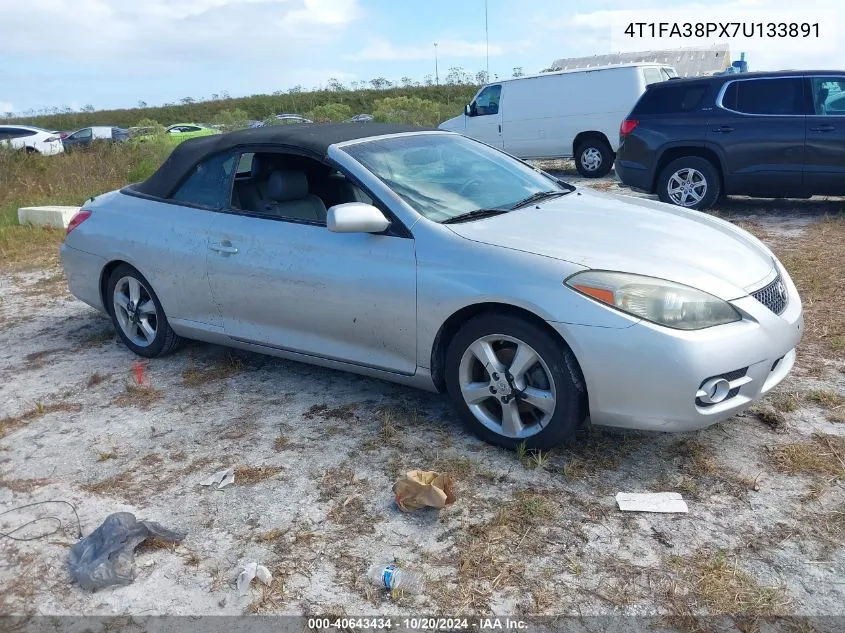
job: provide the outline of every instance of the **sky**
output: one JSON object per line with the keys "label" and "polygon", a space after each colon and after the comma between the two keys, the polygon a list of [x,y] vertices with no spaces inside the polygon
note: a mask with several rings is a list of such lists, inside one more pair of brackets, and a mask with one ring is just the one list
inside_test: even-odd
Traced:
{"label": "sky", "polygon": [[[227,92],[232,96],[269,93],[299,85],[308,90],[334,78],[345,84],[381,76],[394,81],[406,76],[419,81],[435,73],[435,41],[441,81],[453,66],[474,74],[488,67],[484,0],[101,0],[0,0],[0,114],[65,106],[77,109],[91,103],[97,109],[135,107],[140,100],[154,106],[188,97],[200,99]],[[654,41],[622,39],[612,26],[627,18],[631,0],[487,0],[490,75],[505,78],[518,66],[528,73],[540,72],[558,58],[630,50],[689,45],[683,41],[655,45]],[[786,68],[845,68],[845,45],[825,36],[817,40],[744,44],[752,71]],[[717,0],[713,2],[684,4],[686,14],[700,20],[720,20],[740,10],[761,21],[781,10],[793,10],[792,16],[806,22],[820,21],[825,32],[835,36],[836,0],[803,0],[796,15],[794,0]],[[635,4],[646,19],[659,20],[677,3],[673,0],[644,0]],[[739,47],[731,45],[732,56],[738,57]]]}

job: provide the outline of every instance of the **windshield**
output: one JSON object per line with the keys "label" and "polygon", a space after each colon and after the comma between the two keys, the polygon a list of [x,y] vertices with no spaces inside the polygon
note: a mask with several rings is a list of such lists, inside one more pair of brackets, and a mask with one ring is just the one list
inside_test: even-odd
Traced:
{"label": "windshield", "polygon": [[479,209],[509,209],[533,195],[543,192],[569,192],[567,188],[549,176],[481,143],[456,134],[420,134],[367,141],[342,148],[383,181],[409,205],[426,218],[440,222]]}

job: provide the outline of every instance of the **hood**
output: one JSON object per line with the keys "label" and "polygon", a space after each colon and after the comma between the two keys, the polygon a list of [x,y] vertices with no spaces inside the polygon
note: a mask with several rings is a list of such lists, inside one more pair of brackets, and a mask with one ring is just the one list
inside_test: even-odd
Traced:
{"label": "hood", "polygon": [[774,258],[771,252],[755,237],[725,221],[701,213],[645,199],[601,193],[580,189],[567,195],[497,216],[446,226],[465,239],[563,260],[589,268],[635,273],[669,280],[699,289],[726,300],[738,298],[759,287],[773,275]]}
{"label": "hood", "polygon": [[465,117],[463,114],[447,120],[441,123],[437,128],[445,131],[464,132],[466,124]]}

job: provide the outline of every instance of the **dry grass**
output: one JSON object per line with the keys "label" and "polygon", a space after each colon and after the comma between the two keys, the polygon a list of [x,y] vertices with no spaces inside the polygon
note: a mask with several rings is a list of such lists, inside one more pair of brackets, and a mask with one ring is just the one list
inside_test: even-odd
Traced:
{"label": "dry grass", "polygon": [[91,388],[98,385],[107,380],[108,376],[95,371],[88,379],[86,383],[87,387]]}
{"label": "dry grass", "polygon": [[24,269],[54,267],[58,262],[58,248],[65,231],[38,227],[20,226],[16,223],[18,207],[52,204],[67,205],[81,205],[90,197],[145,179],[160,165],[173,146],[165,144],[136,144],[106,145],[87,151],[47,157],[0,150],[0,269]]}
{"label": "dry grass", "polygon": [[804,340],[841,359],[845,356],[845,305],[836,297],[842,297],[842,289],[845,285],[845,268],[842,264],[842,255],[845,251],[845,214],[823,219],[808,226],[804,237],[776,242],[773,248],[792,277],[803,300],[806,326]]}
{"label": "dry grass", "polygon": [[845,397],[829,389],[811,389],[804,394],[807,400],[823,407],[830,408],[837,408],[845,405]]}
{"label": "dry grass", "polygon": [[845,437],[816,433],[810,440],[773,446],[768,448],[767,453],[768,459],[772,466],[779,472],[791,475],[818,475],[830,477],[845,477]]}
{"label": "dry grass", "polygon": [[239,485],[253,485],[274,477],[282,472],[282,468],[278,466],[268,466],[255,467],[251,466],[239,467],[235,469],[235,483]]}
{"label": "dry grass", "polygon": [[82,406],[75,403],[60,402],[47,405],[39,403],[31,410],[18,416],[10,417],[6,417],[0,420],[0,439],[38,419],[48,414],[56,412],[78,412],[82,410]]}
{"label": "dry grass", "polygon": [[353,417],[359,405],[354,403],[338,406],[340,407],[332,408],[325,404],[319,404],[311,406],[305,413],[303,417],[309,419],[319,418],[329,420],[347,420]]}
{"label": "dry grass", "polygon": [[761,587],[752,576],[740,568],[736,559],[724,552],[714,553],[702,549],[689,557],[672,557],[671,565],[678,575],[678,583],[669,599],[672,611],[684,615],[701,612],[704,607],[709,615],[751,616],[755,617],[785,614],[789,601],[785,590],[780,587]]}
{"label": "dry grass", "polygon": [[207,467],[216,460],[210,457],[201,457],[182,467],[168,470],[160,467],[160,462],[148,455],[139,460],[135,465],[126,470],[100,480],[79,486],[85,491],[93,494],[117,498],[133,504],[140,498],[152,498],[157,494],[183,485],[185,477]]}
{"label": "dry grass", "polygon": [[285,450],[291,446],[288,438],[280,435],[274,440],[273,445],[273,449],[277,452],[281,452]]}
{"label": "dry grass", "polygon": [[13,492],[20,493],[28,493],[35,489],[50,484],[49,480],[41,478],[31,479],[4,479],[0,478],[0,488],[5,488]]}
{"label": "dry grass", "polygon": [[92,333],[86,336],[83,340],[81,346],[83,348],[97,347],[116,338],[116,332],[112,329],[104,329]]}
{"label": "dry grass", "polygon": [[242,359],[231,353],[228,353],[216,359],[210,366],[204,367],[199,367],[190,362],[189,365],[182,373],[183,384],[186,386],[196,388],[215,381],[225,380],[243,371],[244,363]]}
{"label": "dry grass", "polygon": [[163,398],[162,391],[147,385],[128,384],[125,389],[124,393],[115,398],[112,402],[115,405],[123,408],[133,406],[143,410],[148,410],[157,402]]}
{"label": "dry grass", "polygon": [[283,606],[285,585],[283,575],[277,571],[271,572],[273,577],[270,585],[266,586],[256,582],[258,594],[245,609],[247,613],[252,614],[271,613],[278,610]]}
{"label": "dry grass", "polygon": [[765,401],[761,401],[753,405],[748,409],[748,413],[773,430],[782,430],[786,427],[787,421],[783,413],[770,404]]}

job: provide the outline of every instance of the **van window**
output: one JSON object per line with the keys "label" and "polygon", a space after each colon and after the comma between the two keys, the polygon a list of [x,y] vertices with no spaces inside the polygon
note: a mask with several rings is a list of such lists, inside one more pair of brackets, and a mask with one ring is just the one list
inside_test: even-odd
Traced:
{"label": "van window", "polygon": [[688,112],[697,109],[706,91],[706,84],[699,83],[679,85],[672,81],[670,85],[656,87],[646,90],[634,108],[632,114],[636,115],[643,114],[663,114]]}
{"label": "van window", "polygon": [[812,86],[812,92],[814,111],[815,115],[842,115],[845,107],[845,76],[837,76],[823,77],[815,76],[811,78]]}
{"label": "van window", "polygon": [[665,78],[661,72],[660,68],[654,67],[644,67],[643,70],[643,74],[646,85],[663,81]]}
{"label": "van window", "polygon": [[748,80],[736,80],[731,82],[725,90],[721,103],[724,108],[745,114],[768,115],[800,115],[804,113],[803,100],[803,81],[801,77],[785,77],[781,78]]}
{"label": "van window", "polygon": [[472,108],[472,116],[476,116],[493,115],[498,114],[500,98],[502,87],[501,85],[493,85],[485,87],[474,101]]}

